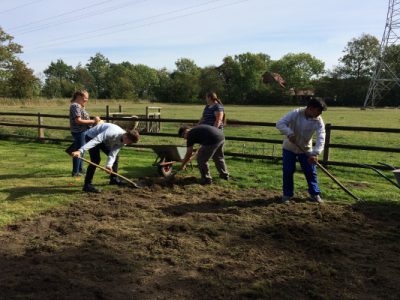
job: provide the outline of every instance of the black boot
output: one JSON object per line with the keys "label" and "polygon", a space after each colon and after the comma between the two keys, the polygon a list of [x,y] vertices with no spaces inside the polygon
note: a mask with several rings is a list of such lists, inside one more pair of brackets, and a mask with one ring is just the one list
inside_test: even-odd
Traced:
{"label": "black boot", "polygon": [[93,185],[91,184],[86,184],[84,185],[82,190],[85,192],[92,193],[100,193],[102,192]]}
{"label": "black boot", "polygon": [[127,184],[127,183],[123,181],[116,177],[112,177],[111,179],[110,177],[110,180],[109,184],[111,185],[126,186]]}

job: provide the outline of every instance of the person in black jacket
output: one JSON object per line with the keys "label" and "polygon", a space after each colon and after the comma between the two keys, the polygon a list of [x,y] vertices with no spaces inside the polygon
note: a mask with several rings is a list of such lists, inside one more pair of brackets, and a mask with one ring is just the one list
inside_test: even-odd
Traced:
{"label": "person in black jacket", "polygon": [[181,127],[178,132],[179,136],[187,140],[187,151],[180,167],[181,170],[185,169],[193,154],[193,148],[194,144],[199,144],[201,145],[197,153],[197,160],[198,166],[201,176],[201,184],[212,184],[212,177],[210,173],[208,162],[210,158],[212,158],[219,173],[220,178],[227,180],[229,179],[229,174],[225,162],[223,150],[225,139],[223,131],[215,127],[207,125],[199,125],[191,129],[187,127]]}

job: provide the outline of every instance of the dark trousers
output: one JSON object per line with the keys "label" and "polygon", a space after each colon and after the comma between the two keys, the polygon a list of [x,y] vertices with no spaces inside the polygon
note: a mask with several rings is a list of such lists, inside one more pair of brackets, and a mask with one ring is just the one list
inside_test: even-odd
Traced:
{"label": "dark trousers", "polygon": [[[109,155],[110,149],[103,143],[101,143],[89,150],[89,152],[90,158],[92,162],[99,165],[101,161],[100,150],[107,155]],[[91,184],[95,173],[96,167],[91,164],[87,167],[87,168],[84,185],[85,184],[86,185]],[[112,167],[112,170],[117,173],[118,171],[118,164],[119,156],[117,156],[115,161]],[[111,174],[109,179],[115,179],[116,177],[117,176]],[[91,138],[90,138],[86,136],[86,142],[90,141]]]}

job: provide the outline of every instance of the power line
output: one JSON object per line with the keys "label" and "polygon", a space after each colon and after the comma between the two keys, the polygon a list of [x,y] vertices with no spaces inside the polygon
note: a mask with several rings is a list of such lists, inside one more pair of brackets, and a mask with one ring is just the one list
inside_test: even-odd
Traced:
{"label": "power line", "polygon": [[84,7],[70,11],[53,16],[38,20],[34,21],[21,25],[10,28],[7,30],[13,30],[21,28],[28,27],[37,23],[41,23],[41,22],[57,18],[67,15],[86,9],[104,4],[104,3],[112,1],[113,0],[107,0],[99,3],[97,3]]}
{"label": "power line", "polygon": [[29,2],[25,4],[24,4],[8,9],[1,11],[0,10],[0,14],[3,14],[14,10],[28,6],[42,1],[44,0],[36,0],[34,1]]}
{"label": "power line", "polygon": [[[79,21],[80,19],[94,17],[102,14],[111,12],[120,9],[124,8],[131,5],[135,5],[141,2],[149,1],[147,0],[141,0],[133,2],[131,1],[109,7],[101,8],[98,10],[91,11],[90,8],[102,5],[108,2],[112,2],[112,0],[109,0],[98,3],[71,11],[66,12],[61,14],[44,19],[37,21],[32,22],[23,26],[25,27],[29,26],[28,28],[23,28],[18,32],[12,34],[22,35],[36,31],[47,29],[50,27],[58,26],[64,24]],[[42,24],[39,24],[43,21],[51,20],[55,19],[57,20],[49,22]],[[35,23],[39,23],[35,28],[29,25],[35,24]],[[66,16],[68,17],[60,20],[59,19],[60,16]],[[80,14],[76,14],[78,11]],[[73,14],[73,16],[67,16]]]}
{"label": "power line", "polygon": [[[61,44],[79,41],[84,40],[91,39],[116,33],[140,28],[153,25],[172,21],[178,19],[210,11],[225,7],[231,6],[250,1],[251,0],[242,0],[231,3],[224,4],[217,6],[197,11],[181,15],[172,17],[157,21],[151,22],[133,27],[113,31],[96,35],[86,36],[88,37],[69,39],[63,38],[57,39],[64,41],[53,43],[53,42],[38,47],[32,48],[33,50],[47,48]],[[219,0],[215,1],[210,1],[205,4],[199,5],[194,6],[165,13],[154,16],[149,17],[141,20],[135,20],[135,21],[110,27],[92,31],[81,34],[79,35],[84,35],[88,33],[92,33],[106,30],[115,27],[125,26],[125,25],[144,20],[151,19],[164,15],[172,14],[178,12],[176,11],[181,11],[191,9],[194,7],[203,6],[211,2],[213,3],[218,2],[223,0]],[[78,35],[74,35],[75,38]]]}
{"label": "power line", "polygon": [[91,34],[103,31],[109,30],[112,28],[116,28],[126,26],[131,24],[140,22],[145,21],[156,18],[172,14],[177,13],[188,10],[207,5],[211,3],[214,3],[222,1],[227,1],[225,0],[212,0],[200,4],[194,5],[187,7],[170,11],[166,12],[167,13],[162,13],[148,17],[142,18],[143,19],[138,19],[120,24],[109,26],[108,26],[94,30],[89,31],[78,34],[74,34],[69,36],[65,36],[61,38],[54,39],[53,38],[51,43],[54,43],[55,41],[68,39],[69,38],[75,38],[79,36],[84,36],[88,34]]}

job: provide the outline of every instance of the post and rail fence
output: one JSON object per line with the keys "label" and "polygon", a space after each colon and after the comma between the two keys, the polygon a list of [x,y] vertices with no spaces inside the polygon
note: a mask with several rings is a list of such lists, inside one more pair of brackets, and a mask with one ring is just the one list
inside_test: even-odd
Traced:
{"label": "post and rail fence", "polygon": [[[326,139],[321,163],[325,166],[333,165],[340,166],[365,168],[363,164],[348,162],[330,160],[329,155],[332,148],[340,149],[357,150],[373,151],[389,153],[400,153],[400,148],[344,144],[336,143],[331,143],[331,137],[332,131],[347,131],[370,132],[393,133],[400,133],[400,129],[392,128],[361,127],[353,126],[337,126],[330,124],[326,124]],[[69,126],[53,126],[44,124],[44,118],[50,118],[69,119],[70,116],[62,115],[35,113],[0,112],[0,116],[29,117],[37,118],[37,124],[26,124],[7,122],[0,122],[0,126],[10,127],[37,128],[38,133],[36,137],[11,134],[0,134],[0,138],[5,137],[32,139],[42,141],[69,142],[73,139],[49,138],[45,137],[45,129],[52,130],[61,130],[70,131]],[[174,119],[162,118],[158,114],[156,120],[152,117],[144,116],[131,118],[133,120],[146,123],[151,122],[154,126],[154,122],[167,123],[196,124],[199,120],[195,119]],[[232,141],[275,144],[282,144],[282,139],[255,138],[250,137],[225,136],[225,140]],[[234,152],[225,152],[225,156],[260,159],[282,159],[278,156],[242,153]],[[275,127],[276,123],[268,122],[242,121],[233,120],[228,120],[227,125]],[[177,137],[176,134],[168,133],[163,133],[158,130],[148,132],[144,130],[141,135],[161,137]],[[110,117],[109,110],[107,106],[106,115],[102,118],[109,122],[122,121],[127,121],[130,117]],[[381,165],[370,165],[378,169],[386,170],[391,169],[387,166]],[[136,145],[136,147],[142,148],[146,148],[146,145]],[[160,124],[154,128],[161,129]],[[149,128],[150,124],[144,127]],[[118,111],[121,112],[121,106]]]}

